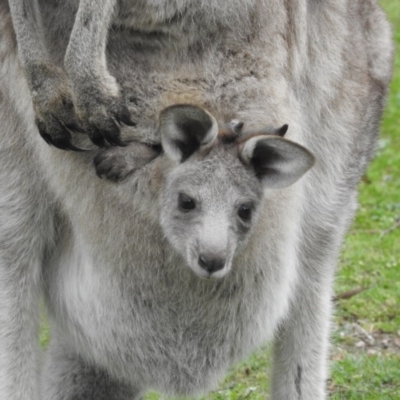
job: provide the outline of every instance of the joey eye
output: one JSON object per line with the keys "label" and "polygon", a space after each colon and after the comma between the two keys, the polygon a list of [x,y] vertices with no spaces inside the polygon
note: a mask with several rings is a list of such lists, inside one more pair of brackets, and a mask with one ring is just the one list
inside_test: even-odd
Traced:
{"label": "joey eye", "polygon": [[194,199],[187,195],[182,193],[180,193],[178,198],[178,202],[180,210],[185,211],[183,212],[188,212],[196,208],[196,203]]}
{"label": "joey eye", "polygon": [[241,205],[238,210],[238,215],[243,221],[247,222],[251,220],[252,212],[252,205],[248,203],[245,203]]}

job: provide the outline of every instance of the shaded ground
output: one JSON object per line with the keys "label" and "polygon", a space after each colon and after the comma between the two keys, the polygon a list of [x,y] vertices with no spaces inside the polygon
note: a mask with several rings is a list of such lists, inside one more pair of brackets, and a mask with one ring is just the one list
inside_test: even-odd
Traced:
{"label": "shaded ground", "polygon": [[400,327],[398,333],[383,332],[379,330],[375,331],[374,330],[368,331],[362,327],[359,323],[354,322],[352,323],[346,323],[337,329],[336,334],[337,337],[336,342],[332,350],[332,360],[335,361],[343,360],[347,353],[364,353],[367,355],[372,356],[376,355],[383,356],[396,355],[400,356]]}

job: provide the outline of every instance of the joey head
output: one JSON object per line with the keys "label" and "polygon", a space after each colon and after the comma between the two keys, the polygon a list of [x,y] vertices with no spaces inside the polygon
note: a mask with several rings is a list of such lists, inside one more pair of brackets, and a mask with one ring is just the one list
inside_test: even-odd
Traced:
{"label": "joey head", "polygon": [[[308,150],[298,144],[281,137],[287,131],[287,125],[277,129],[270,128],[254,132],[241,132],[242,124],[234,122],[226,125],[231,128],[228,132],[219,128],[217,121],[210,113],[203,109],[192,105],[176,105],[165,109],[160,113],[159,130],[164,154],[159,158],[164,158],[164,182],[160,196],[160,222],[166,237],[172,245],[181,255],[194,273],[203,278],[221,278],[229,272],[234,258],[248,239],[257,220],[260,209],[268,199],[270,191],[279,188],[284,188],[293,184],[314,165],[314,158]],[[106,150],[95,159],[97,173],[109,179],[130,174],[129,167],[133,170],[144,165],[140,149],[149,155],[149,162],[157,154],[140,143],[134,143],[126,148]]]}

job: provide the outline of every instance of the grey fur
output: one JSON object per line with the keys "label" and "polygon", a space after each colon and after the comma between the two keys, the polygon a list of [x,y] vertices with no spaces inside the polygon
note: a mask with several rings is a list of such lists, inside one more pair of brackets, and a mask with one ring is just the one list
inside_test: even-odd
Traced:
{"label": "grey fur", "polygon": [[[255,176],[251,166],[238,157],[237,142],[197,150],[182,164],[166,152],[130,174],[119,185],[97,177],[91,162],[98,152],[84,135],[70,133],[73,145],[91,150],[85,153],[62,152],[45,144],[37,134],[35,118],[55,109],[47,104],[49,91],[58,93],[59,81],[68,100],[76,89],[66,77],[63,66],[78,5],[78,1],[39,0],[40,20],[18,23],[14,15],[15,35],[7,2],[0,0],[0,188],[0,394],[8,400],[71,400],[87,394],[94,385],[116,399],[135,398],[150,387],[168,394],[197,394],[214,387],[230,366],[268,340],[274,340],[274,358],[271,394],[272,400],[325,399],[333,274],[341,242],[356,208],[356,187],[373,153],[391,72],[392,50],[389,25],[375,0],[310,1],[252,0],[120,1],[108,32],[107,69],[120,85],[120,94],[137,126],[121,128],[121,139],[160,145],[159,111],[175,104],[194,104],[206,110],[221,131],[233,120],[244,122],[243,139],[246,143],[267,127],[291,126],[283,138],[275,136],[274,140],[287,140],[309,149],[316,157],[316,165],[292,186],[268,190]],[[221,279],[201,279],[190,262],[182,256],[184,245],[213,227],[229,231],[226,259],[232,258],[228,271],[217,271]],[[33,41],[45,41],[39,59],[54,67],[55,85],[50,81],[43,101],[31,98],[32,82],[17,53],[17,40],[21,55],[24,30],[39,23],[40,36]],[[181,183],[186,191],[195,190],[205,204],[204,213],[186,226],[172,221],[177,189]],[[37,340],[39,299],[44,292],[51,323],[52,341],[41,372]],[[243,193],[259,202],[248,232],[233,225],[233,206]],[[123,149],[110,164],[124,161]],[[136,168],[133,159],[126,169]]]}

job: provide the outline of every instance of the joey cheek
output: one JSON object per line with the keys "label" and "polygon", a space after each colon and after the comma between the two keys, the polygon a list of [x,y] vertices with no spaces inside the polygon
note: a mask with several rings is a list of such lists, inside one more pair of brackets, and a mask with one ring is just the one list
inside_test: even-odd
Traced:
{"label": "joey cheek", "polygon": [[251,226],[252,225],[246,224],[242,223],[244,222],[239,221],[239,222],[237,225],[239,236],[240,234],[240,239],[245,239],[250,230]]}

